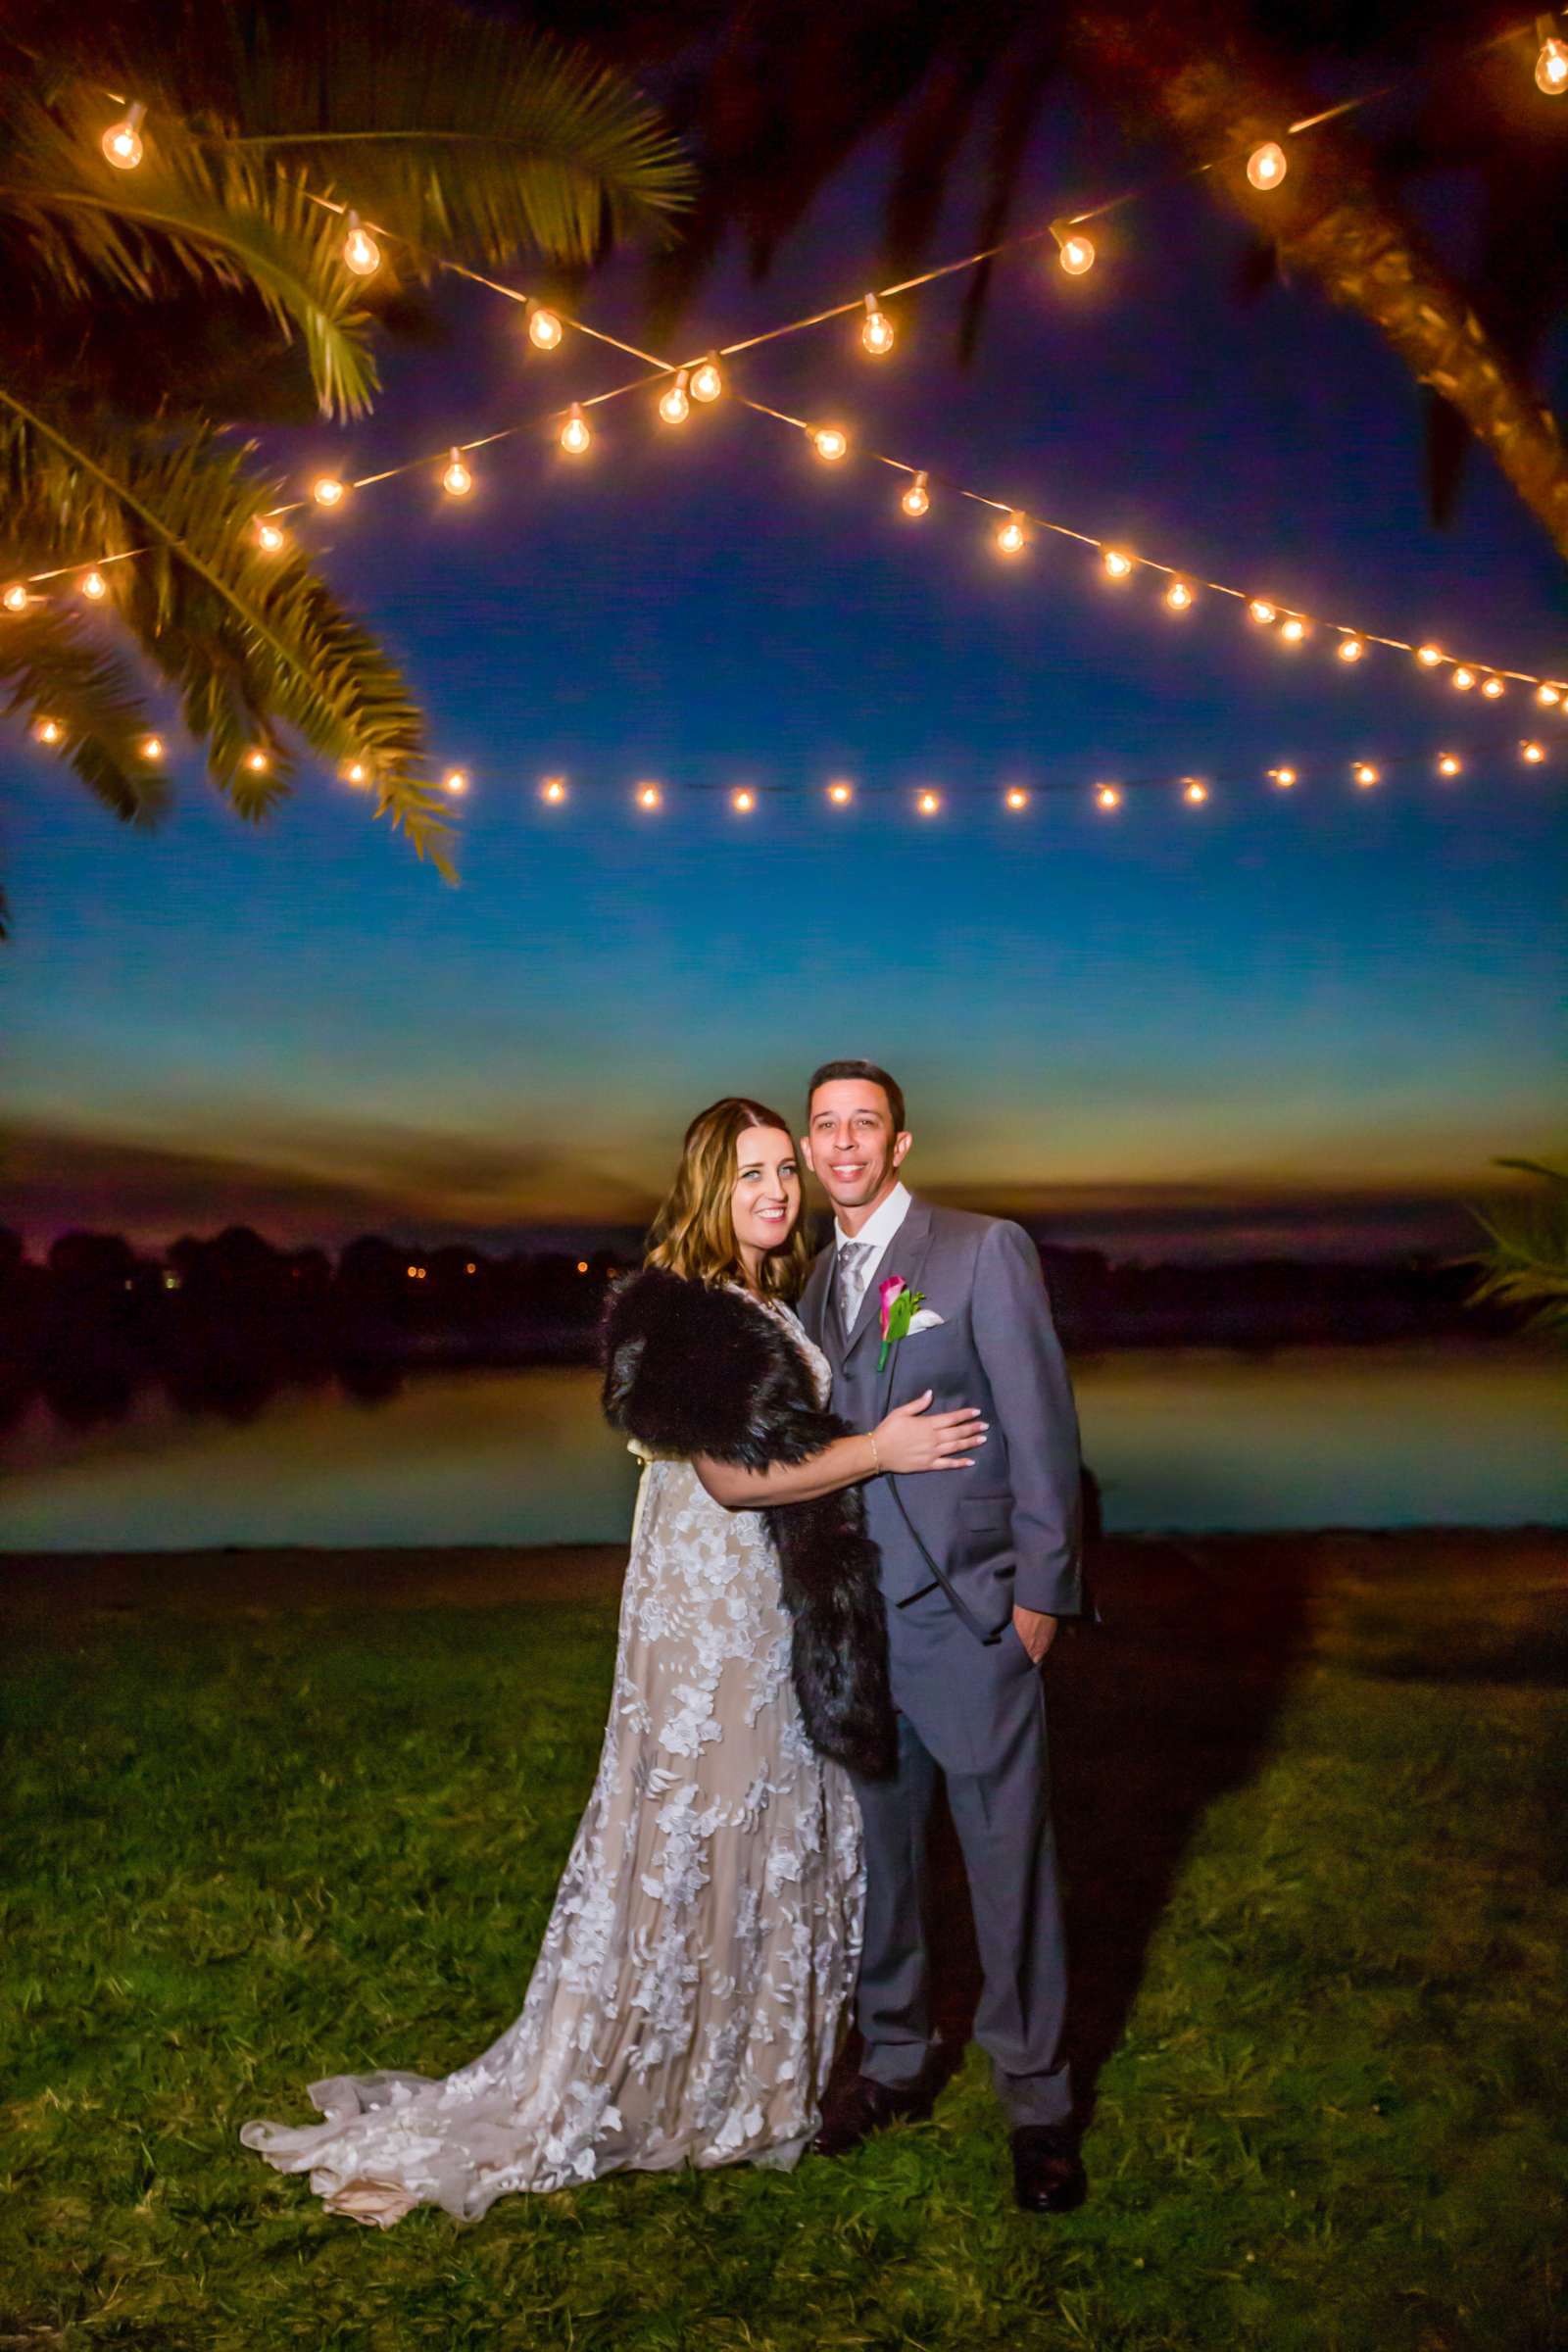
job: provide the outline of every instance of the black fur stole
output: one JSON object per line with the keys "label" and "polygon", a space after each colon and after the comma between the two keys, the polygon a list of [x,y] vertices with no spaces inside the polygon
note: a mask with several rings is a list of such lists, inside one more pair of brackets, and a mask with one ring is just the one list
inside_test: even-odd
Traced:
{"label": "black fur stole", "polygon": [[[818,1405],[808,1365],[783,1326],[739,1293],[647,1268],[626,1278],[612,1291],[605,1323],[603,1409],[611,1423],[661,1453],[705,1455],[751,1470],[802,1462],[850,1429]],[[769,1506],[764,1513],[780,1563],[782,1597],[793,1623],[793,1679],[808,1735],[816,1750],[863,1777],[880,1777],[893,1769],[897,1735],[888,1680],[886,1624],[875,1546],[865,1533],[863,1498],[857,1486],[812,1500]]]}

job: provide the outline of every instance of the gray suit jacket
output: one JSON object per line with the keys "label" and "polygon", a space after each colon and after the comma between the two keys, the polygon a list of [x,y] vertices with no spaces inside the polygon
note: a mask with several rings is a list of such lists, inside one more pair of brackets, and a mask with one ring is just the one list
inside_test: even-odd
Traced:
{"label": "gray suit jacket", "polygon": [[[1079,1437],[1074,1399],[1033,1243],[1016,1223],[932,1206],[916,1198],[890,1245],[848,1335],[841,1331],[832,1282],[833,1248],[818,1254],[800,1304],[801,1320],[834,1366],[833,1409],[858,1429],[871,1428],[892,1407],[933,1388],[932,1411],[972,1404],[990,1424],[989,1438],[969,1470],[872,1479],[866,1487],[867,1524],[881,1553],[883,1592],[896,1608],[939,1588],[970,1631],[989,1641],[1009,1623],[1013,1603],[1060,1616],[1098,1616],[1082,1584]],[[879,1283],[901,1274],[943,1322],[895,1344],[879,1375]]]}

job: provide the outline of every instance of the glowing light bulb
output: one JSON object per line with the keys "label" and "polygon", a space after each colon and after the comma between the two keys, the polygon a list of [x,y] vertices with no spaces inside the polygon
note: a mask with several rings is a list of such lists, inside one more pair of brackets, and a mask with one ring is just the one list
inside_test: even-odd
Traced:
{"label": "glowing light bulb", "polygon": [[36,740],[45,745],[52,746],[61,742],[64,737],[64,729],[60,721],[48,716],[37,719],[33,730]]}
{"label": "glowing light bulb", "polygon": [[366,762],[357,759],[348,762],[343,770],[345,782],[357,787],[363,787],[368,783],[368,770]]}
{"label": "glowing light bulb", "polygon": [[1095,788],[1096,804],[1102,810],[1112,811],[1121,806],[1123,795],[1118,787],[1109,783],[1102,783]]}
{"label": "glowing light bulb", "polygon": [[1298,771],[1289,766],[1278,766],[1267,771],[1270,779],[1278,789],[1287,790],[1294,788],[1298,781]]}
{"label": "glowing light bulb", "polygon": [[860,339],[866,352],[873,356],[884,356],[893,348],[896,338],[893,323],[880,309],[875,294],[867,293],[864,298],[865,317],[860,329]]}
{"label": "glowing light bulb", "polygon": [[248,771],[255,774],[267,773],[271,763],[268,752],[256,746],[245,754],[243,764]]}
{"label": "glowing light bulb", "polygon": [[1208,787],[1200,779],[1195,778],[1184,779],[1183,798],[1189,805],[1197,806],[1206,802],[1209,796]]}
{"label": "glowing light bulb", "polygon": [[101,601],[108,595],[108,585],[101,572],[95,568],[89,570],[81,579],[79,583],[80,592],[84,598],[94,602]]}
{"label": "glowing light bulb", "polygon": [[560,434],[560,445],[568,455],[579,456],[585,453],[591,445],[592,434],[579,403],[574,403]]}
{"label": "glowing light bulb", "polygon": [[1177,612],[1184,612],[1190,609],[1195,601],[1194,591],[1185,581],[1177,580],[1172,582],[1165,592],[1164,601],[1168,608]]}
{"label": "glowing light bulb", "polygon": [[810,435],[816,455],[823,461],[830,464],[839,462],[847,455],[849,443],[847,434],[840,427],[828,425],[815,428]]}
{"label": "glowing light bulb", "polygon": [[455,447],[451,450],[449,463],[441,478],[443,490],[451,497],[466,497],[472,489],[473,477],[459,449]]}
{"label": "glowing light bulb", "polygon": [[9,613],[20,614],[27,610],[30,600],[27,590],[22,583],[15,583],[8,586],[0,597],[0,603]]}
{"label": "glowing light bulb", "polygon": [[1521,756],[1525,762],[1531,764],[1541,763],[1545,758],[1544,748],[1538,742],[1531,740],[1521,743]]}
{"label": "glowing light bulb", "polygon": [[558,806],[564,804],[567,797],[567,788],[564,778],[557,776],[545,779],[540,788],[539,796],[547,805]]}
{"label": "glowing light bulb", "polygon": [[1376,766],[1368,762],[1355,762],[1352,768],[1352,773],[1357,786],[1366,789],[1376,786],[1380,780],[1380,773]]}
{"label": "glowing light bulb", "polygon": [[145,106],[134,102],[122,120],[105,131],[101,140],[102,151],[107,161],[117,169],[127,171],[135,169],[143,161],[144,147],[140,132],[140,126],[145,118]]}
{"label": "glowing light bulb", "polygon": [[845,780],[837,780],[829,784],[826,796],[830,804],[836,807],[846,807],[852,803],[854,797],[853,786]]}
{"label": "glowing light bulb", "polygon": [[999,528],[996,534],[996,544],[999,551],[1005,556],[1013,556],[1022,552],[1027,542],[1027,535],[1022,514],[1015,510]]}
{"label": "glowing light bulb", "polygon": [[165,755],[165,747],[162,740],[155,735],[149,735],[141,740],[137,747],[140,758],[150,763],[160,762]]}
{"label": "glowing light bulb", "polygon": [[556,350],[563,340],[564,330],[561,318],[555,312],[541,305],[530,303],[527,318],[527,329],[530,340],[537,349],[547,352]]}
{"label": "glowing light bulb", "polygon": [[1551,20],[1546,18],[1540,21],[1544,36],[1535,69],[1535,80],[1542,93],[1548,95],[1562,94],[1568,86],[1568,46],[1551,28]]}
{"label": "glowing light bulb", "polygon": [[1080,229],[1064,230],[1054,227],[1052,231],[1057,242],[1059,265],[1065,273],[1075,277],[1084,275],[1093,267],[1096,257],[1096,248],[1091,238]]}
{"label": "glowing light bulb", "polygon": [[1441,649],[1434,644],[1425,643],[1416,650],[1415,659],[1420,665],[1430,668],[1438,666],[1445,658]]}
{"label": "glowing light bulb", "polygon": [[[1560,704],[1563,698],[1563,690],[1550,682],[1544,682],[1539,686],[1535,699],[1542,707],[1552,708]],[[11,592],[7,591],[8,601]]]}
{"label": "glowing light bulb", "polygon": [[1266,192],[1276,188],[1288,173],[1288,159],[1282,146],[1277,141],[1269,140],[1262,143],[1252,150],[1247,163],[1247,177],[1255,189]]}
{"label": "glowing light bulb", "polygon": [[355,274],[364,277],[373,274],[380,265],[381,255],[377,241],[363,225],[356,212],[350,211],[347,216],[347,233],[343,249],[343,259],[347,268]]}
{"label": "glowing light bulb", "polygon": [[1465,665],[1460,664],[1454,668],[1451,682],[1456,690],[1467,691],[1473,688],[1476,682],[1474,672]]}
{"label": "glowing light bulb", "polygon": [[658,404],[660,416],[667,423],[678,424],[686,420],[690,413],[690,401],[687,390],[688,372],[684,368],[677,371],[673,380],[662,393]]}
{"label": "glowing light bulb", "polygon": [[904,493],[901,500],[902,511],[914,519],[928,514],[930,503],[927,474],[924,470],[917,472],[913,480]]}
{"label": "glowing light bulb", "polygon": [[257,542],[264,553],[277,553],[284,544],[284,532],[277,524],[264,518],[257,525]]}
{"label": "glowing light bulb", "polygon": [[450,796],[460,797],[468,791],[469,779],[466,771],[455,767],[445,774],[442,781],[443,788]]}
{"label": "glowing light bulb", "polygon": [[1119,579],[1129,577],[1133,569],[1133,559],[1118,549],[1108,548],[1103,551],[1102,558],[1103,568],[1108,576]]}
{"label": "glowing light bulb", "polygon": [[1248,609],[1250,616],[1256,623],[1264,626],[1271,625],[1277,616],[1276,607],[1265,599],[1256,598],[1250,601]]}
{"label": "glowing light bulb", "polygon": [[1304,639],[1306,632],[1305,623],[1300,617],[1293,614],[1287,617],[1281,625],[1280,634],[1285,641],[1292,644],[1298,644]]}
{"label": "glowing light bulb", "polygon": [[690,381],[690,390],[693,398],[704,404],[711,403],[719,398],[724,388],[723,377],[715,355],[710,355],[693,370]]}
{"label": "glowing light bulb", "polygon": [[942,806],[940,797],[935,791],[925,790],[918,795],[916,803],[917,811],[922,815],[929,817],[939,813]]}
{"label": "glowing light bulb", "polygon": [[1484,697],[1490,700],[1501,699],[1505,691],[1504,680],[1494,675],[1490,675],[1483,681],[1481,690]]}
{"label": "glowing light bulb", "polygon": [[754,792],[743,787],[731,794],[731,807],[738,813],[746,814],[753,812],[756,807],[756,797]]}
{"label": "glowing light bulb", "polygon": [[345,497],[346,487],[341,479],[333,475],[322,475],[312,484],[312,497],[316,503],[325,509],[335,509]]}
{"label": "glowing light bulb", "polygon": [[1008,810],[1016,812],[1026,809],[1029,805],[1029,793],[1023,788],[1014,786],[1007,789],[1004,796],[1004,806]]}
{"label": "glowing light bulb", "polygon": [[1363,657],[1365,650],[1364,642],[1355,636],[1346,636],[1341,638],[1337,649],[1338,658],[1347,662],[1355,662]]}
{"label": "glowing light bulb", "polygon": [[662,795],[659,785],[652,783],[645,783],[638,788],[636,795],[637,805],[645,810],[657,810],[662,806]]}
{"label": "glowing light bulb", "polygon": [[1461,771],[1462,762],[1458,757],[1450,752],[1439,756],[1436,763],[1438,774],[1446,777],[1457,776]]}

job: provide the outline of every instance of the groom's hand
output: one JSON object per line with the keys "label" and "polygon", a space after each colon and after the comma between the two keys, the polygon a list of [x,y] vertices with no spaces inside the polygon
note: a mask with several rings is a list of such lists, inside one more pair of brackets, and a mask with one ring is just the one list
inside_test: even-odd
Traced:
{"label": "groom's hand", "polygon": [[1058,1619],[1054,1615],[1015,1605],[1012,1614],[1014,1629],[1033,1664],[1037,1666],[1044,1661],[1057,1631]]}

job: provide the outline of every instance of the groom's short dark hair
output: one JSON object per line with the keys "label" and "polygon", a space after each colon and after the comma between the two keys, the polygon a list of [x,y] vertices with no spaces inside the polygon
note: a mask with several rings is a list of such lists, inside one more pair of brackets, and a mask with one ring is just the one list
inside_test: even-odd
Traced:
{"label": "groom's short dark hair", "polygon": [[808,1124],[810,1116],[810,1106],[817,1089],[824,1084],[841,1079],[861,1080],[878,1086],[885,1092],[893,1119],[895,1135],[904,1132],[906,1125],[906,1104],[903,1091],[895,1079],[883,1068],[866,1059],[840,1059],[824,1063],[811,1075],[808,1090]]}

